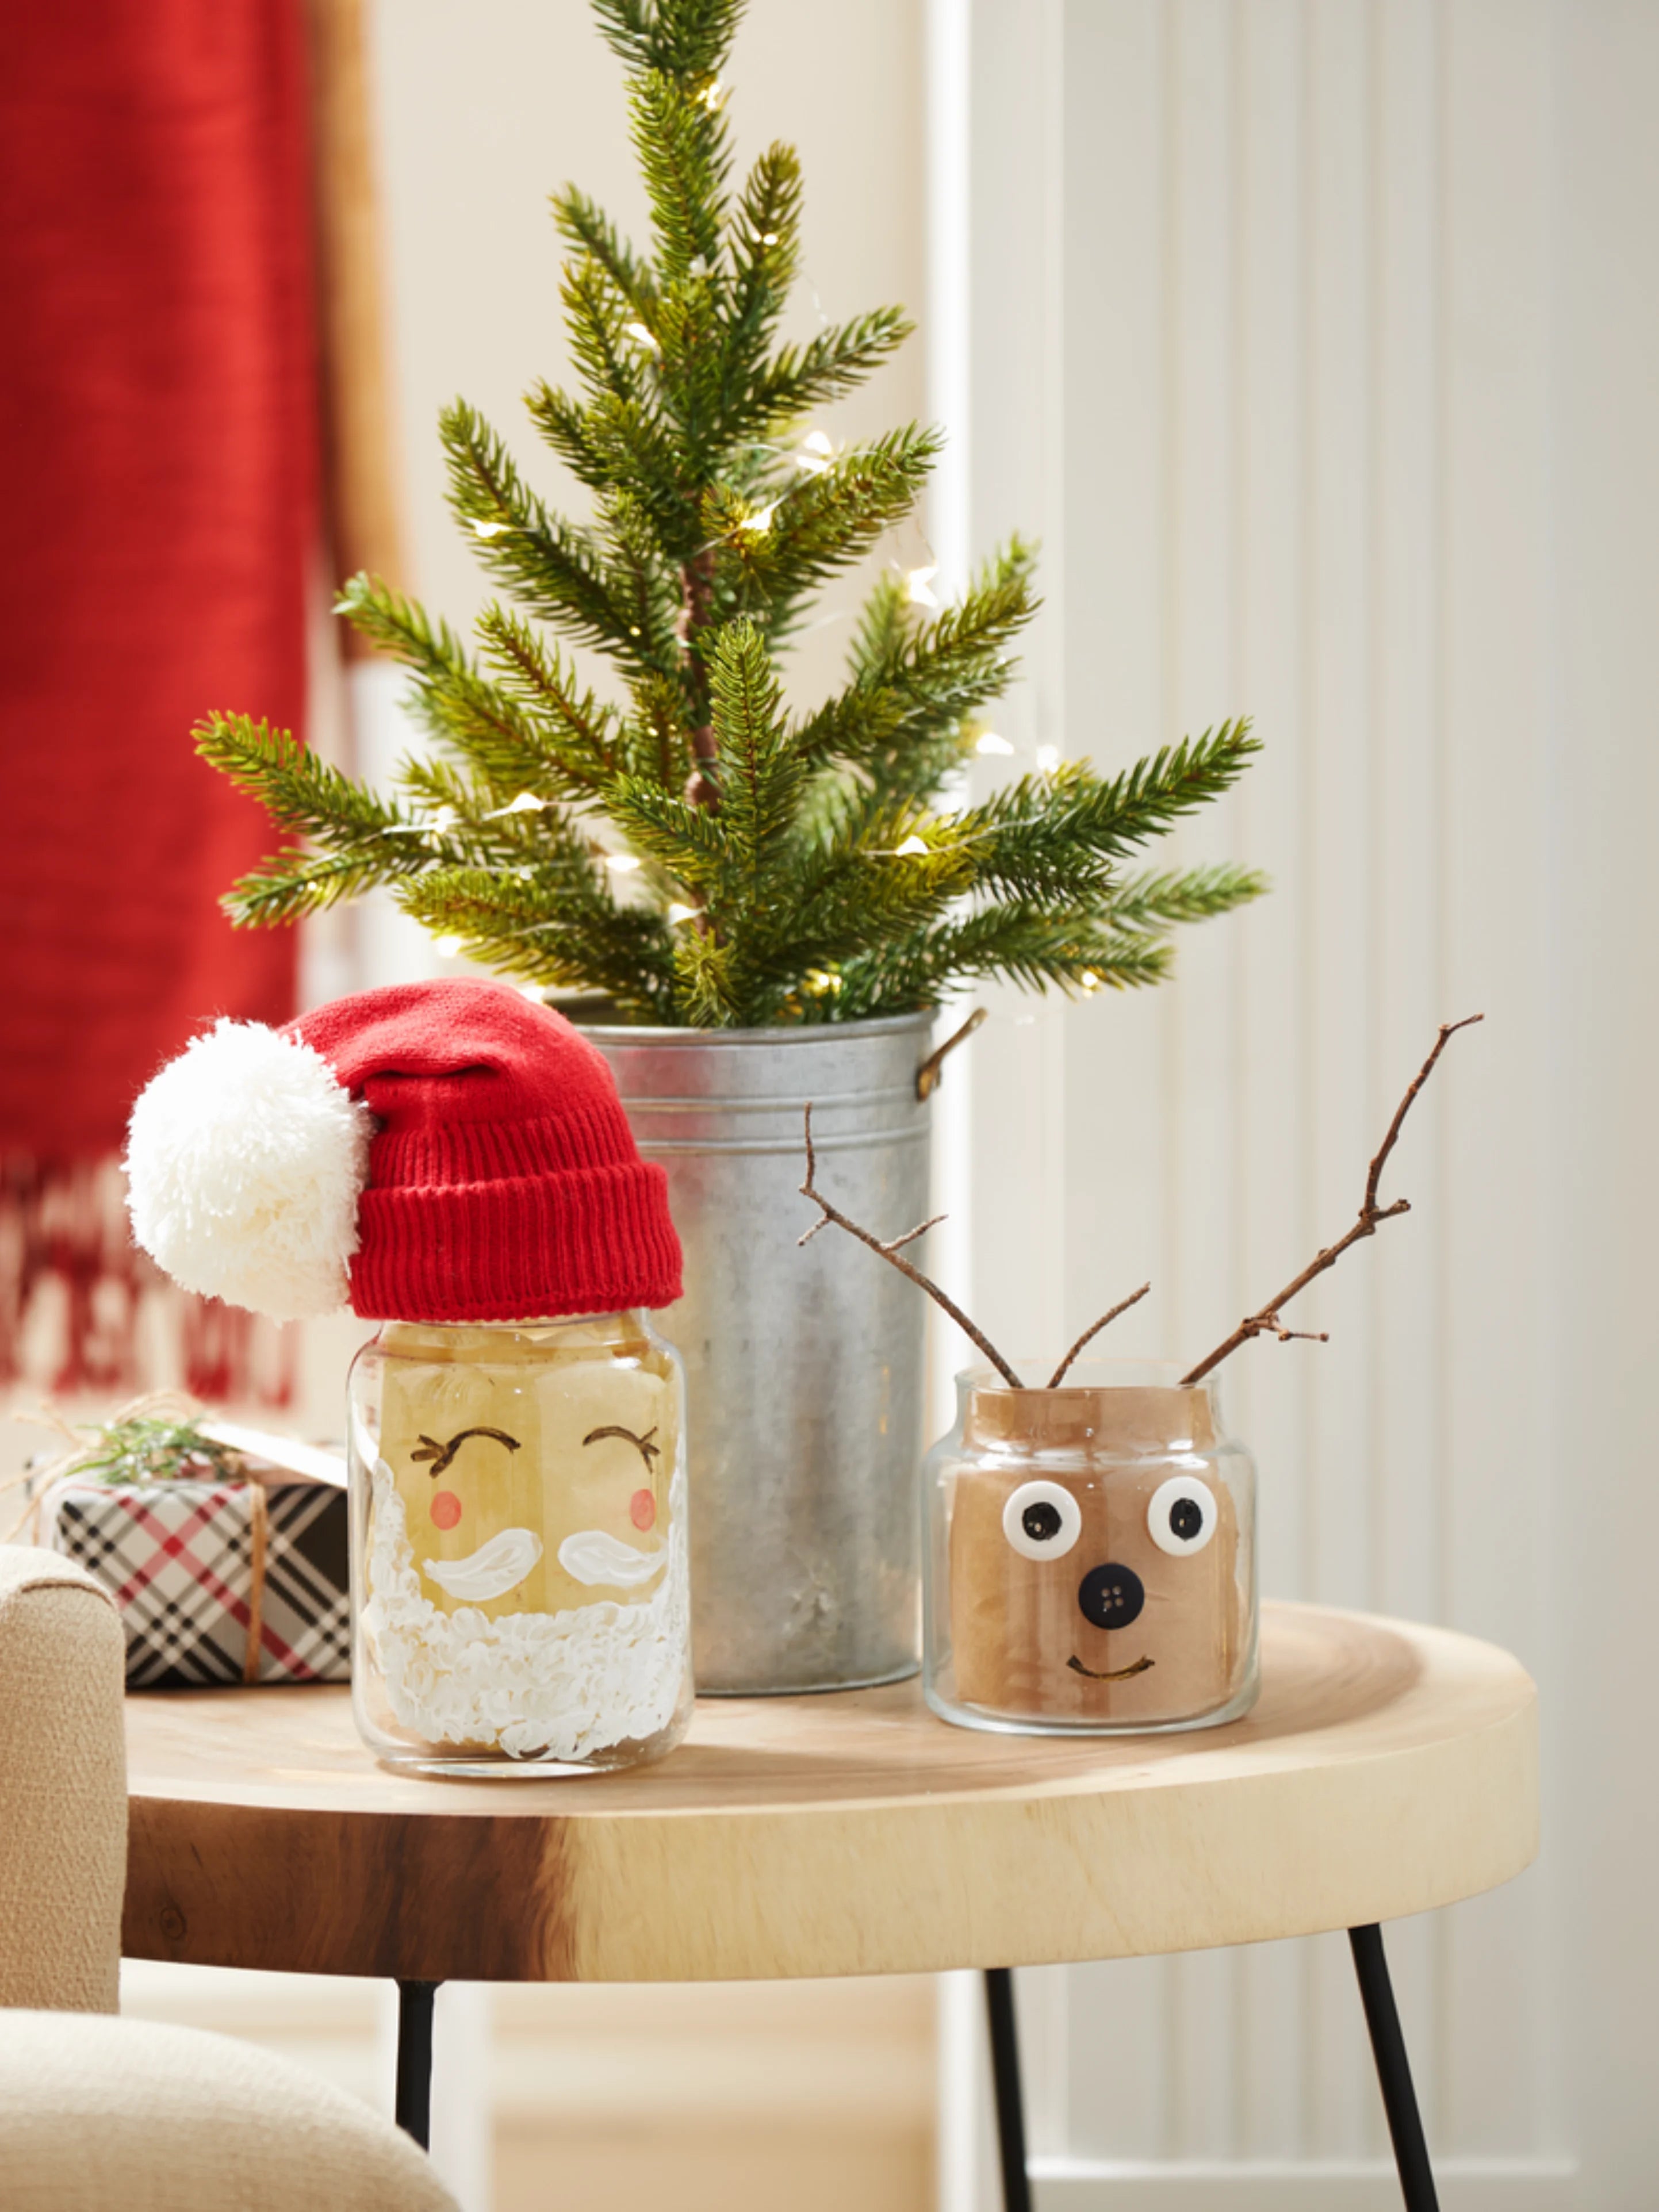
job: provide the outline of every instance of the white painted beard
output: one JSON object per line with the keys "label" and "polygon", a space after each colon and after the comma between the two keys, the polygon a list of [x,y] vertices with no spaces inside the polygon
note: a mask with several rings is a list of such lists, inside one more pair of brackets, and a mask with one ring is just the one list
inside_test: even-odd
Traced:
{"label": "white painted beard", "polygon": [[688,1659],[690,1601],[683,1471],[677,1468],[669,1493],[670,1525],[664,1551],[642,1555],[653,1576],[665,1559],[666,1570],[648,1595],[633,1603],[603,1598],[555,1613],[517,1613],[493,1619],[470,1608],[447,1614],[425,1595],[407,1528],[404,1504],[384,1460],[374,1465],[363,1626],[368,1652],[378,1665],[397,1726],[431,1742],[494,1744],[514,1759],[581,1759],[616,1742],[648,1739],[669,1723],[680,1696]]}

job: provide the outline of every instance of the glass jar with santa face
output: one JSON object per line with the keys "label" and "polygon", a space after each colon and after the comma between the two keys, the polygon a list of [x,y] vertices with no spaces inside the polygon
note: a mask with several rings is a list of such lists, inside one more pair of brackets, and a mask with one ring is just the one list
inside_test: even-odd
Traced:
{"label": "glass jar with santa face", "polygon": [[692,1702],[682,1376],[679,1358],[638,1310],[603,1316],[507,1323],[387,1323],[355,1361],[349,1383],[354,1701],[360,1730],[382,1761],[428,1771],[544,1774],[632,1765],[672,1750],[688,1727]]}
{"label": "glass jar with santa face", "polygon": [[1103,1361],[1079,1364],[1059,1389],[1012,1389],[990,1369],[958,1377],[958,1421],[924,1466],[926,1692],[933,1710],[960,1725],[1020,1732],[1121,1733],[1216,1726],[1248,1711],[1258,1690],[1254,1462],[1224,1430],[1213,1379],[1182,1389],[1176,1370]]}

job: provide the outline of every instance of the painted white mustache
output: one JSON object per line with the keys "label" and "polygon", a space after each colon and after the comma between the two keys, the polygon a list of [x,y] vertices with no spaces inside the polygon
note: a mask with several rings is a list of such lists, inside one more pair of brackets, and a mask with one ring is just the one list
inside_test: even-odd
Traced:
{"label": "painted white mustache", "polygon": [[483,1603],[506,1594],[527,1576],[543,1555],[542,1538],[524,1528],[508,1528],[467,1557],[448,1561],[423,1560],[423,1571],[451,1596],[465,1603]]}
{"label": "painted white mustache", "polygon": [[627,1588],[645,1584],[661,1571],[666,1558],[665,1550],[647,1554],[600,1530],[580,1531],[563,1540],[556,1554],[560,1565],[574,1579],[585,1584],[600,1584]]}

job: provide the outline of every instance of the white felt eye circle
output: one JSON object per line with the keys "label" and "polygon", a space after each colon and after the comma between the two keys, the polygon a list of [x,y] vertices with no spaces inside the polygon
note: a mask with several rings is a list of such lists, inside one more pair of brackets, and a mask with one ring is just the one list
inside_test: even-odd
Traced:
{"label": "white felt eye circle", "polygon": [[1219,1517],[1216,1498],[1207,1484],[1194,1475],[1182,1474],[1167,1479],[1153,1494],[1147,1509],[1148,1530],[1154,1542],[1166,1553],[1182,1557],[1200,1552],[1213,1536]]}
{"label": "white felt eye circle", "polygon": [[1012,1549],[1027,1559],[1038,1560],[1061,1558],[1075,1546],[1081,1533],[1082,1516],[1076,1500],[1070,1492],[1054,1482],[1038,1480],[1023,1484],[1006,1499],[1002,1517],[1003,1532]]}

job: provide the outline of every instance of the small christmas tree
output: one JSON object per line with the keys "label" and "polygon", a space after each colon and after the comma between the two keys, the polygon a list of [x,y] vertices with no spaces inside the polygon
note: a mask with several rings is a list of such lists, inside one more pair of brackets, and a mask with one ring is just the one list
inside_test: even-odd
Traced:
{"label": "small christmas tree", "polygon": [[[562,290],[583,397],[538,386],[526,402],[535,426],[593,495],[586,527],[555,516],[525,484],[495,432],[465,402],[442,416],[453,507],[508,601],[483,611],[476,659],[443,623],[367,574],[346,586],[339,611],[413,672],[416,706],[439,751],[402,764],[396,796],[375,795],[265,724],[216,713],[197,729],[199,750],[305,840],[238,884],[225,902],[237,923],[279,924],[382,884],[421,921],[515,978],[607,996],[624,1019],[709,1027],[860,1018],[932,1007],[959,980],[1001,975],[1033,988],[1148,984],[1166,973],[1172,925],[1219,914],[1260,892],[1262,878],[1237,866],[1127,873],[1124,857],[1233,782],[1257,746],[1244,720],[1231,721],[1104,780],[1075,762],[1008,781],[981,805],[959,805],[961,769],[1013,667],[1009,646],[1034,611],[1031,550],[1017,540],[989,561],[957,604],[933,611],[895,571],[880,578],[862,611],[843,690],[800,718],[785,711],[777,665],[820,585],[866,555],[915,505],[939,442],[915,425],[844,451],[805,428],[811,410],[860,384],[909,333],[902,312],[882,308],[798,346],[774,343],[798,263],[802,184],[794,151],[774,143],[732,198],[722,70],[743,0],[594,0],[603,33],[629,69],[632,131],[652,208],[651,252],[637,252],[574,186],[555,197],[555,217],[571,252]],[[599,649],[622,678],[619,702],[582,685],[556,638]]]}

